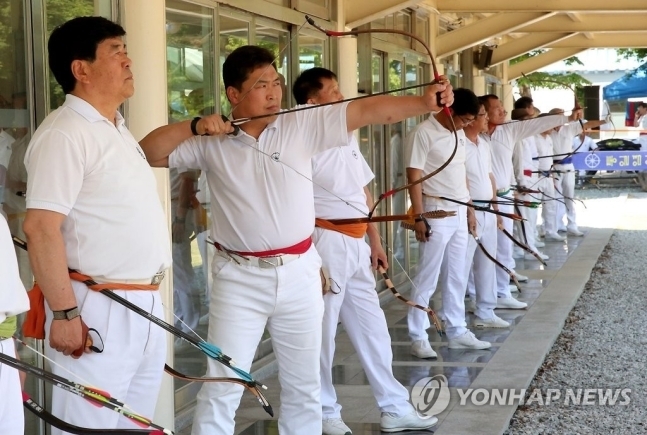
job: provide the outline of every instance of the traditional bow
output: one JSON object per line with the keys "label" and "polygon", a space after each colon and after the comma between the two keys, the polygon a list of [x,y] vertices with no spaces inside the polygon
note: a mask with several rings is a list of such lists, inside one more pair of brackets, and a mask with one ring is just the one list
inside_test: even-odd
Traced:
{"label": "traditional bow", "polygon": [[478,246],[485,256],[508,274],[510,278],[514,283],[520,293],[521,291],[521,286],[515,274],[508,268],[500,262],[492,255],[489,253],[483,245],[480,239],[474,232],[470,231],[470,233],[474,239]]}
{"label": "traditional bow", "polygon": [[123,429],[92,429],[75,426],[61,420],[54,416],[33,400],[27,393],[23,393],[23,403],[26,408],[37,416],[53,426],[66,432],[83,435],[88,434],[125,435],[131,434],[173,435],[174,432],[154,423],[149,419],[132,411],[122,402],[112,397],[106,392],[74,382],[55,374],[36,367],[4,354],[0,352],[0,363],[7,365],[23,372],[28,373],[80,397],[99,407],[103,407],[119,413],[140,427],[149,429],[137,429],[133,430]]}

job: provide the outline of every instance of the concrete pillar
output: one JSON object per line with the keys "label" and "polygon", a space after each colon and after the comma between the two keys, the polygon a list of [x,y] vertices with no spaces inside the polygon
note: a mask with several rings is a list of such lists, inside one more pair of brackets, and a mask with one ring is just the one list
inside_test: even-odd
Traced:
{"label": "concrete pillar", "polygon": [[485,77],[481,75],[477,75],[472,77],[472,89],[477,96],[481,96],[486,94],[486,84]]}
{"label": "concrete pillar", "polygon": [[[358,60],[357,47],[357,37],[343,37],[341,38],[336,38],[338,50],[338,77],[340,89],[345,98],[352,98],[357,96],[357,89],[358,71],[357,64]],[[336,21],[337,23],[336,31],[346,31],[345,2],[350,0],[338,0]]]}
{"label": "concrete pillar", "polygon": [[[124,23],[127,34],[126,39],[129,55],[133,62],[132,68],[135,79],[135,93],[127,103],[127,124],[135,139],[140,140],[152,130],[168,123],[167,104],[165,9],[165,0],[124,0]],[[155,422],[168,428],[174,428],[174,388],[172,378],[164,375],[155,417]],[[170,231],[169,177],[167,169],[155,169],[159,194],[166,212]],[[168,273],[160,288],[165,309],[166,320],[172,322],[172,277]],[[167,362],[173,363],[173,337],[168,333],[167,347],[168,345]]]}

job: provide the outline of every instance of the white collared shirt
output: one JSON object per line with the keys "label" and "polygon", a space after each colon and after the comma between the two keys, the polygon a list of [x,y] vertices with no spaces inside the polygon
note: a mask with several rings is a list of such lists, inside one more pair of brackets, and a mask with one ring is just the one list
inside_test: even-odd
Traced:
{"label": "white collared shirt", "polygon": [[156,180],[141,148],[125,126],[123,117],[117,112],[115,125],[84,100],[68,94],[64,104],[47,116],[35,133],[24,156],[28,174],[27,191],[27,208],[53,211],[66,216],[62,228],[67,257],[68,266],[93,277],[110,280],[129,279],[147,279],[171,265],[170,243],[166,221],[157,190]]}
{"label": "white collared shirt", "polygon": [[477,138],[476,144],[466,137],[465,158],[465,162],[470,198],[473,200],[492,200],[493,196],[493,189],[490,174],[492,172],[491,159],[491,151],[489,141],[481,136]]}
{"label": "white collared shirt", "polygon": [[312,166],[314,186],[315,213],[317,218],[327,219],[365,217],[368,212],[364,188],[375,177],[361,153],[354,135],[351,135],[349,146],[340,146],[315,155],[312,159]]}
{"label": "white collared shirt", "polygon": [[[573,137],[582,132],[582,125],[576,121],[564,125],[557,131],[553,131],[550,133],[553,143],[554,154],[567,154],[573,151],[572,145],[573,141]],[[554,157],[554,160],[560,160],[569,156],[564,155]]]}
{"label": "white collared shirt", "polygon": [[19,275],[15,251],[13,245],[7,223],[4,217],[0,214],[0,323],[3,323],[7,318],[24,312],[29,309],[29,303],[25,289]]}
{"label": "white collared shirt", "polygon": [[170,154],[169,167],[182,167],[205,170],[211,196],[212,229],[211,234],[213,240],[232,250],[242,252],[255,252],[285,248],[300,242],[311,236],[314,229],[315,212],[314,208],[311,159],[317,153],[342,145],[348,145],[349,137],[346,120],[346,103],[279,115],[260,135],[258,141],[241,130],[237,136],[195,136],[185,141]]}
{"label": "white collared shirt", "polygon": [[561,115],[553,115],[549,116],[516,122],[511,122],[497,126],[491,135],[484,134],[490,141],[492,152],[492,165],[497,189],[505,189],[509,188],[511,180],[513,180],[513,172],[512,155],[515,144],[524,138],[537,134],[568,122],[568,117]]}
{"label": "white collared shirt", "polygon": [[544,135],[540,134],[535,138],[535,143],[537,150],[538,160],[537,158],[538,166],[538,170],[542,171],[546,171],[550,170],[553,164],[553,160],[552,157],[546,157],[542,158],[542,156],[549,156],[553,154],[553,144],[552,139],[550,135]]}
{"label": "white collared shirt", "polygon": [[[456,140],[454,134],[439,123],[433,114],[428,119],[417,125],[407,137],[405,143],[405,161],[408,168],[422,169],[422,176],[429,174],[438,168],[449,159],[454,149]],[[465,162],[465,150],[466,136],[461,128],[457,131],[458,141],[457,153],[447,167],[439,173],[423,182],[422,185],[424,194],[436,197],[443,196],[451,199],[463,201],[469,200],[469,192],[467,188]],[[442,203],[439,201],[439,205],[450,205]]]}

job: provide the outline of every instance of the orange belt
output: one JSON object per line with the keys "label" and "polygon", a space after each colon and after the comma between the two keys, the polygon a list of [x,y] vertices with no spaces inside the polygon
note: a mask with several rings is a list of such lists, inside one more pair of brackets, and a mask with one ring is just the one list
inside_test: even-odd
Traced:
{"label": "orange belt", "polygon": [[350,224],[336,225],[331,223],[325,219],[315,218],[315,226],[325,229],[339,232],[350,237],[357,238],[362,238],[366,233],[368,227],[368,223],[360,223]]}
{"label": "orange belt", "polygon": [[[26,316],[23,326],[23,332],[26,337],[41,339],[45,339],[45,300],[41,290],[39,284],[35,283],[33,288],[28,293],[28,295],[31,307]],[[134,284],[112,283],[99,283],[101,284],[87,285],[89,289],[96,291],[107,290],[148,290],[153,291],[159,289],[159,284]],[[91,281],[92,277],[80,273],[75,271],[69,271],[69,275],[71,280],[82,282]]]}

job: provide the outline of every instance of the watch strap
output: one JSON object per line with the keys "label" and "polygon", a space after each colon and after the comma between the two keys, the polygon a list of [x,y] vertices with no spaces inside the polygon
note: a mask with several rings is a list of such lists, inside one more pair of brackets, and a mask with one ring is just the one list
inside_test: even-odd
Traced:
{"label": "watch strap", "polygon": [[80,315],[78,307],[76,307],[69,309],[65,310],[53,311],[53,319],[56,320],[71,320],[79,316]]}

